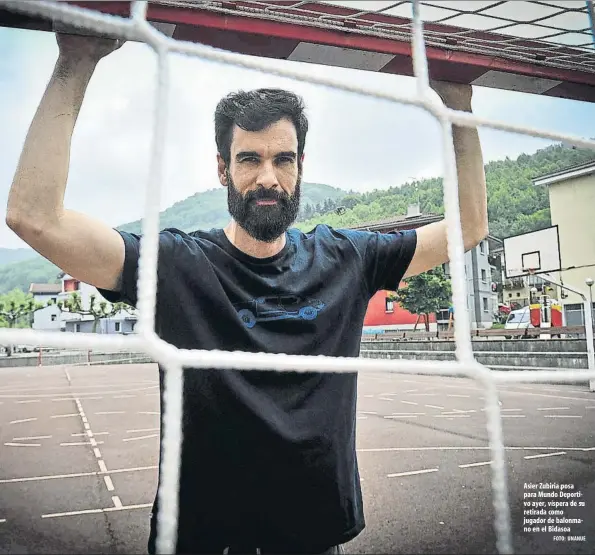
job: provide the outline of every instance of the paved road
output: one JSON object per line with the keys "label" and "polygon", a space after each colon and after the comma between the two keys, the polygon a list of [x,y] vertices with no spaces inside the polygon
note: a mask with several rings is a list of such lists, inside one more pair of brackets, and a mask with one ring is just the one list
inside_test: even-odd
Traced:
{"label": "paved road", "polygon": [[[159,414],[155,365],[114,366],[28,369],[4,369],[0,371],[0,553],[145,553],[150,505],[156,488]],[[467,379],[376,374],[361,375],[358,414],[358,446],[368,528],[346,548],[348,553],[497,553],[493,521],[490,458],[482,389]],[[530,554],[592,554],[595,550],[595,394],[579,386],[521,384],[501,387],[504,441],[515,553]],[[524,515],[528,518],[546,518],[545,527],[549,518],[584,520],[558,526],[571,528],[571,532],[523,532],[524,503],[545,503],[534,511],[554,510],[548,503],[577,503],[577,507],[557,507],[561,515]],[[567,490],[539,488],[544,483],[565,486]]]}

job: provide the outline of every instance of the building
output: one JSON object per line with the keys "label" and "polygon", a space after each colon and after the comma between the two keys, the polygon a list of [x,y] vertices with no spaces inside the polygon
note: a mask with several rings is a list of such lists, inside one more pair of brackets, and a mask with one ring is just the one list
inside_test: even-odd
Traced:
{"label": "building", "polygon": [[[34,312],[31,325],[33,330],[44,331],[56,331],[60,330],[60,318],[61,310],[54,304]],[[31,283],[28,292],[32,295],[35,302],[46,306],[49,301],[55,303],[63,287],[59,284],[37,283]]]}
{"label": "building", "polygon": [[[532,179],[534,185],[548,187],[552,225],[558,225],[561,268],[561,272],[551,272],[551,276],[562,284],[581,291],[589,298],[589,289],[585,282],[587,278],[595,279],[595,224],[593,220],[593,210],[595,206],[595,160]],[[563,308],[566,325],[584,325],[583,299],[574,293],[562,290],[559,296]]]}
{"label": "building", "polygon": [[[492,263],[489,254],[490,239],[495,245],[500,241],[491,236],[476,247],[465,254],[465,271],[467,283],[467,305],[472,328],[490,328],[494,321],[494,316],[498,310],[498,300],[497,285],[492,277],[497,273],[497,268]],[[391,291],[379,291],[370,301],[364,322],[364,328],[403,329],[413,329],[417,321],[417,315],[413,315],[388,299]],[[442,220],[444,216],[437,214],[421,214],[418,204],[409,206],[407,215],[395,217],[380,221],[354,226],[353,229],[382,232],[384,233],[416,229],[428,224]],[[435,331],[439,325],[442,329],[448,325],[448,306],[438,316],[438,318],[430,317],[430,330]],[[450,278],[450,266],[447,262],[443,267],[446,275]],[[421,321],[417,328],[425,329]]]}
{"label": "building", "polygon": [[[35,312],[33,328],[42,331],[58,331],[92,333],[95,329],[95,333],[111,333],[128,334],[133,333],[137,319],[134,309],[123,310],[108,318],[100,318],[95,326],[95,317],[87,314],[71,313],[64,311],[54,305]],[[112,305],[99,294],[96,288],[62,272],[58,277],[61,281],[59,285],[43,284],[31,284],[30,293],[34,287],[40,295],[45,294],[49,295],[48,291],[52,292],[50,298],[56,302],[63,302],[69,299],[73,293],[77,293],[81,299],[81,305],[84,310],[88,310],[91,302],[91,297],[95,295],[95,303],[107,302],[108,307]]]}

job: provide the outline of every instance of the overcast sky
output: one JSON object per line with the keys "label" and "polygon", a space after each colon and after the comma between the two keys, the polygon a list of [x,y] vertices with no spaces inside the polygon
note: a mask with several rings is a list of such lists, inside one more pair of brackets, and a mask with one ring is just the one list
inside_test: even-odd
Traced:
{"label": "overcast sky", "polygon": [[[311,130],[307,138],[304,180],[328,184],[348,190],[365,191],[399,185],[414,177],[440,176],[442,160],[437,123],[422,110],[367,98],[251,71],[174,55],[171,78],[171,96],[166,163],[167,172],[162,191],[162,209],[197,192],[220,186],[217,180],[213,120],[214,107],[222,96],[234,90],[271,86],[289,88],[305,97]],[[145,45],[129,43],[102,61],[91,81],[75,132],[66,206],[99,217],[114,226],[142,217],[144,199],[143,192],[148,173],[150,140],[154,109],[155,57]],[[27,130],[53,68],[57,54],[55,38],[48,33],[0,28],[0,157],[0,202],[3,216],[0,222],[0,247],[19,247],[26,246],[5,226],[4,217],[8,192]],[[475,87],[474,110],[478,115],[588,137],[594,135],[595,105]],[[534,152],[550,142],[522,135],[480,129],[485,161]],[[314,72],[368,84],[378,89],[396,89],[414,93],[414,79],[368,72],[308,65]]]}

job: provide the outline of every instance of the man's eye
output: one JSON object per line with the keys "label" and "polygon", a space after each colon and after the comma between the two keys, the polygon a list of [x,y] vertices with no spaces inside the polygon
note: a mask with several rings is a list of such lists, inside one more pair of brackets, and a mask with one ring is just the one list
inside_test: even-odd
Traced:
{"label": "man's eye", "polygon": [[293,163],[294,159],[292,157],[288,157],[288,156],[286,157],[282,157],[278,158],[278,162],[284,164]]}
{"label": "man's eye", "polygon": [[253,157],[246,157],[241,159],[241,162],[252,163],[257,163],[258,161],[258,159],[257,158],[252,156]]}

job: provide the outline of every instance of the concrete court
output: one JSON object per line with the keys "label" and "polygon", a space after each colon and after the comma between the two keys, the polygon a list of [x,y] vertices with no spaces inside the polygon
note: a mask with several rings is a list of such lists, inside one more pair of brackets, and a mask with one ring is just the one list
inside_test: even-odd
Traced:
{"label": "concrete court", "polygon": [[[0,553],[145,553],[150,506],[156,489],[159,417],[157,372],[154,364],[1,369],[0,374]],[[493,521],[490,461],[482,391],[475,382],[466,379],[371,373],[360,375],[358,410],[358,449],[367,521],[367,529],[346,547],[347,553],[497,553]],[[595,395],[582,386],[522,384],[500,387],[512,523],[515,553],[533,554],[585,554],[595,552]],[[523,533],[523,484],[530,483],[551,482],[568,485],[586,507],[562,508],[565,517],[584,520],[570,525],[571,533]]]}

